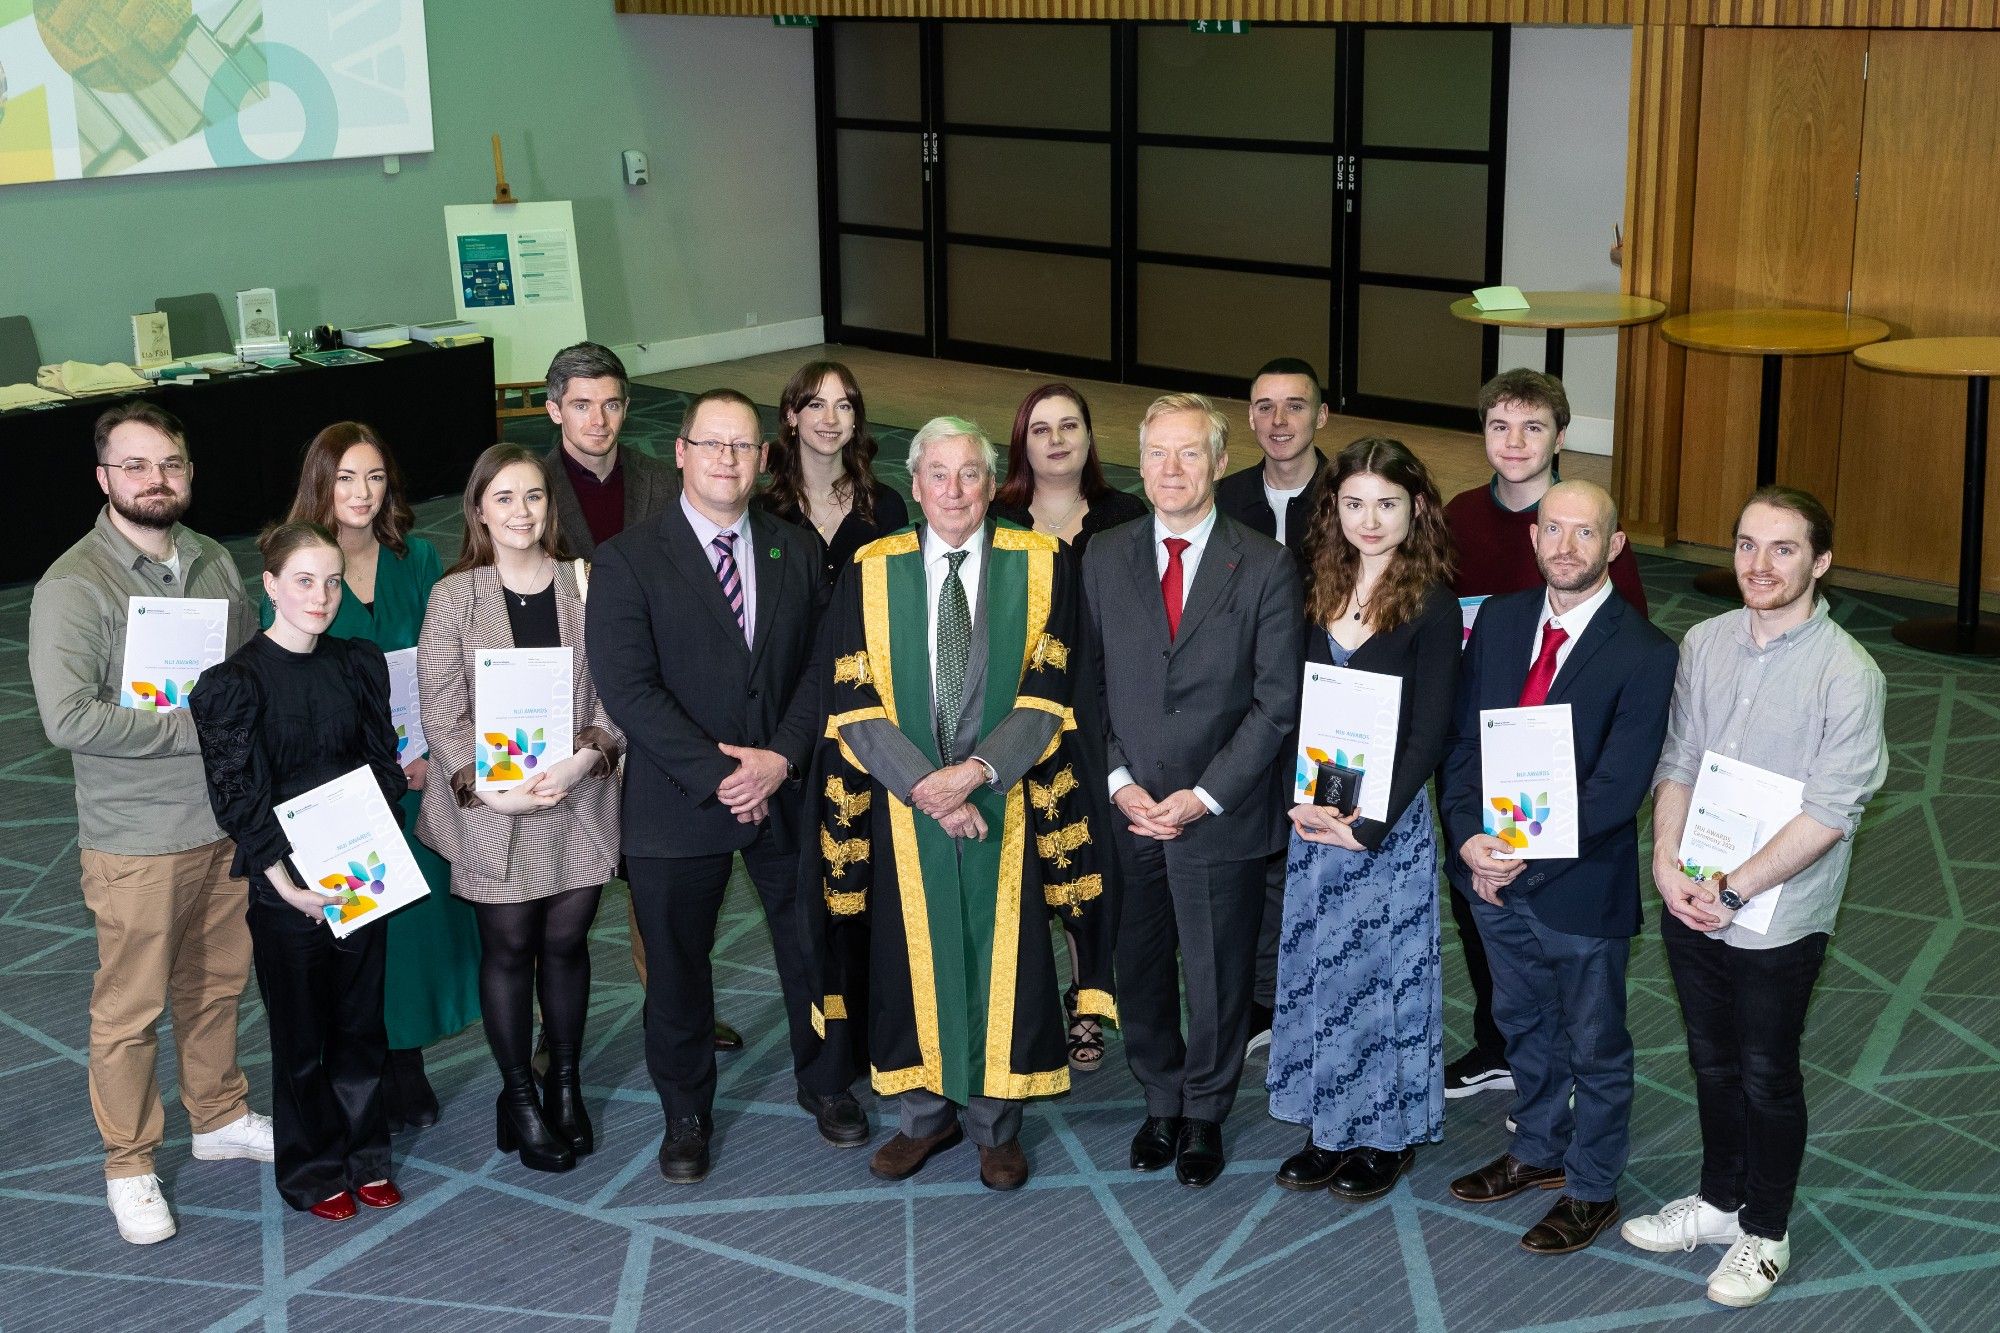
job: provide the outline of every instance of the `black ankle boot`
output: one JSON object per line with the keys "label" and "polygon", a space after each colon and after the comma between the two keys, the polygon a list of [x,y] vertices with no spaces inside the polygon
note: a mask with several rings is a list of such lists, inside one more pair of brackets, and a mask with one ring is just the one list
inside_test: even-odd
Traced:
{"label": "black ankle boot", "polygon": [[579,1051],[573,1046],[551,1045],[550,1064],[543,1084],[545,1117],[552,1131],[569,1143],[575,1155],[579,1157],[590,1154],[594,1149],[593,1128],[586,1112],[580,1088]]}
{"label": "black ankle boot", "polygon": [[496,1107],[496,1138],[498,1150],[505,1152],[518,1152],[522,1165],[534,1171],[563,1172],[575,1167],[575,1156],[567,1141],[553,1133],[545,1121],[536,1094],[530,1070],[525,1066],[501,1069],[503,1085]]}
{"label": "black ankle boot", "polygon": [[384,1092],[387,1097],[392,1128],[425,1128],[437,1124],[440,1114],[439,1104],[426,1076],[421,1048],[390,1049],[385,1070]]}

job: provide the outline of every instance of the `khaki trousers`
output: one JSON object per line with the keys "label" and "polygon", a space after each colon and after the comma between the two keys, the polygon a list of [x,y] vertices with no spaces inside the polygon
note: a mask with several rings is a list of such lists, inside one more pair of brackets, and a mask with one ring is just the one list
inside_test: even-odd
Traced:
{"label": "khaki trousers", "polygon": [[89,1087],[93,1112],[105,1147],[107,1179],[153,1173],[153,1154],[164,1138],[165,1120],[157,1077],[157,1023],[163,1011],[171,1007],[181,1097],[194,1133],[210,1132],[233,1122],[247,1112],[247,1081],[236,1061],[238,1001],[248,982],[251,959],[244,884],[229,877],[234,845],[226,838],[188,851],[147,857],[81,851],[83,896],[95,918],[99,957],[90,1004]]}

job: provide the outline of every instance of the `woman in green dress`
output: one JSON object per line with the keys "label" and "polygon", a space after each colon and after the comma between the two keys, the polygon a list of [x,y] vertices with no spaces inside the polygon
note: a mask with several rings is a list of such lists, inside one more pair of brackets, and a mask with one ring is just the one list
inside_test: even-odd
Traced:
{"label": "woman in green dress", "polygon": [[[327,635],[370,640],[392,658],[401,649],[415,649],[432,586],[442,573],[438,551],[429,541],[409,534],[414,521],[394,459],[376,431],[361,422],[339,422],[325,428],[308,444],[288,521],[321,523],[335,534],[345,555],[344,594]],[[425,1074],[421,1048],[479,1021],[477,927],[469,904],[450,895],[450,866],[413,835],[429,756],[409,753],[407,733],[398,728],[409,791],[400,804],[406,839],[431,889],[430,895],[390,916],[380,928],[387,932],[385,1012],[389,1050],[382,1086],[391,1131],[434,1125],[440,1109]],[[268,628],[273,612],[267,597],[260,616]]]}

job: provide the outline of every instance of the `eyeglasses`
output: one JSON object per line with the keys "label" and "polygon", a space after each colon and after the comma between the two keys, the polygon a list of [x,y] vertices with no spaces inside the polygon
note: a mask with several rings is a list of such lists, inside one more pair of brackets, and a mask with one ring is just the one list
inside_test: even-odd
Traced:
{"label": "eyeglasses", "polygon": [[170,457],[156,463],[150,460],[135,458],[104,466],[114,467],[133,480],[143,480],[156,470],[166,479],[173,480],[184,476],[188,469],[187,459],[180,457]]}
{"label": "eyeglasses", "polygon": [[711,460],[719,460],[731,452],[740,457],[748,457],[755,454],[763,445],[760,441],[684,440],[686,446],[700,451]]}

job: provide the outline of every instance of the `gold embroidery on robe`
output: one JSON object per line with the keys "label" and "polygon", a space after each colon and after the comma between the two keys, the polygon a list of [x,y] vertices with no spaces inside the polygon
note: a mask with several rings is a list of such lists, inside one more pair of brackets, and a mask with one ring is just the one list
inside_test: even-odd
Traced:
{"label": "gold embroidery on robe", "polygon": [[820,852],[833,878],[842,878],[847,864],[868,860],[870,853],[870,844],[867,838],[857,838],[840,841],[835,840],[823,824],[820,831]]}
{"label": "gold embroidery on robe", "polygon": [[872,683],[868,653],[864,650],[837,658],[834,667],[835,683],[862,686]]}
{"label": "gold embroidery on robe", "polygon": [[1067,764],[1056,773],[1047,785],[1029,779],[1027,785],[1030,802],[1045,818],[1053,820],[1056,816],[1059,804],[1063,798],[1077,790],[1079,785],[1071,766]]}
{"label": "gold embroidery on robe", "polygon": [[1074,880],[1043,885],[1045,901],[1050,908],[1060,910],[1067,908],[1073,917],[1082,917],[1082,903],[1098,898],[1102,892],[1102,878],[1100,874],[1088,874]]}
{"label": "gold embroidery on robe", "polygon": [[1040,670],[1046,667],[1067,671],[1068,651],[1066,645],[1049,633],[1043,632],[1033,647],[1028,664],[1030,670]]}
{"label": "gold embroidery on robe", "polygon": [[1043,859],[1050,861],[1059,869],[1065,869],[1071,864],[1067,854],[1091,842],[1090,829],[1087,819],[1081,819],[1074,823],[1048,834],[1037,835],[1036,841],[1038,852]]}
{"label": "gold embroidery on robe", "polygon": [[823,897],[830,916],[843,917],[860,915],[866,908],[866,891],[855,891],[849,892],[836,890],[823,879]]}
{"label": "gold embroidery on robe", "polygon": [[872,790],[866,788],[851,794],[847,790],[843,779],[837,775],[829,777],[825,789],[825,797],[831,805],[838,825],[846,830],[855,818],[867,811],[872,801]]}

